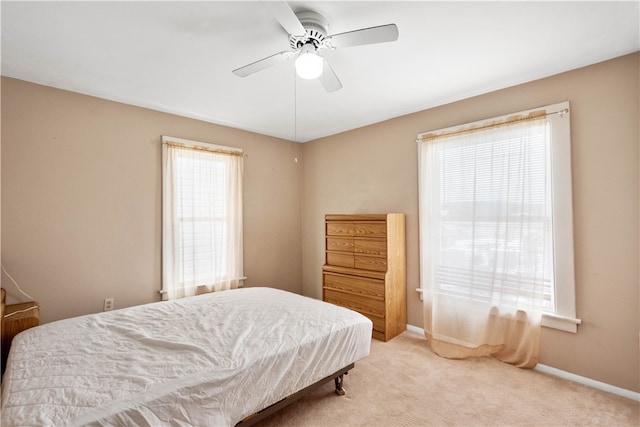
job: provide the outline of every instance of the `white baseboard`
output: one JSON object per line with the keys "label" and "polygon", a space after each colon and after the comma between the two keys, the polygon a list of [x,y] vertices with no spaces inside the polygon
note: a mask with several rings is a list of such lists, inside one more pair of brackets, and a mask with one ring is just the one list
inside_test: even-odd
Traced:
{"label": "white baseboard", "polygon": [[538,363],[534,369],[534,370],[551,375],[552,375],[575,382],[592,387],[596,389],[611,393],[630,399],[637,401],[640,401],[640,393],[625,389],[575,374],[555,368]]}
{"label": "white baseboard", "polygon": [[[565,371],[538,363],[534,370],[551,375],[592,387],[596,389],[614,394],[637,401],[640,401],[640,393],[618,387]],[[424,329],[411,325],[407,325],[407,331],[424,336]]]}
{"label": "white baseboard", "polygon": [[418,334],[424,336],[424,330],[423,328],[419,328],[415,326],[407,324],[407,330],[410,332]]}

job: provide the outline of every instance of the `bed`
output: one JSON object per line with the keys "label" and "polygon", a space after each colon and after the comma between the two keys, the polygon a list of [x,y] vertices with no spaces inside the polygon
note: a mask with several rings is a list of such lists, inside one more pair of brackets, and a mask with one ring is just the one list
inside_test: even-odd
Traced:
{"label": "bed", "polygon": [[50,323],[25,331],[14,338],[2,383],[2,425],[185,425],[222,426],[247,425],[258,419],[265,409],[277,407],[309,387],[334,378],[339,392],[342,375],[357,361],[369,355],[372,325],[369,319],[351,310],[281,290],[260,287],[236,289],[73,318]]}

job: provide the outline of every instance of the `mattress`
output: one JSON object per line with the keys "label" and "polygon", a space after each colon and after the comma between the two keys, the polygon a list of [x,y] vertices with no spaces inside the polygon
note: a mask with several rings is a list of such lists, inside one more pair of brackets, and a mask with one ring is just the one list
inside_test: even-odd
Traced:
{"label": "mattress", "polygon": [[14,338],[2,384],[2,425],[182,425],[231,426],[252,414],[368,355],[370,348],[372,324],[370,320],[356,312],[317,300],[270,288],[241,288],[171,301],[161,302],[52,322],[23,332]]}

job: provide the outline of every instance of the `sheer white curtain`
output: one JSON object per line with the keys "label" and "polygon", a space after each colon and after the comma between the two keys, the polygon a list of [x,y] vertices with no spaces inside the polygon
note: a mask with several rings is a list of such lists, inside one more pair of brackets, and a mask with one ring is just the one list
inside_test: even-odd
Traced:
{"label": "sheer white curtain", "polygon": [[421,284],[423,291],[425,332],[434,351],[441,356],[453,358],[486,355],[493,355],[502,360],[523,367],[533,367],[537,363],[542,312],[553,306],[553,251],[549,129],[543,117],[494,126],[482,126],[475,130],[423,137],[419,144],[419,173],[421,257]]}
{"label": "sheer white curtain", "polygon": [[185,144],[165,141],[163,148],[163,290],[170,299],[194,295],[203,292],[236,288],[243,277],[242,195],[243,167],[242,152],[227,151],[200,143]]}

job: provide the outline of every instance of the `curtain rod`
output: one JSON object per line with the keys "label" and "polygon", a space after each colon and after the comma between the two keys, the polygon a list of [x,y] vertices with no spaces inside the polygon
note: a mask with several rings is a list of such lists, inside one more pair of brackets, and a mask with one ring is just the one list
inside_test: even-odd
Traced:
{"label": "curtain rod", "polygon": [[207,147],[199,145],[189,144],[171,141],[166,141],[162,143],[170,146],[190,149],[210,152],[229,155],[234,156],[243,156],[243,152],[241,151],[228,150],[217,148],[211,147]]}
{"label": "curtain rod", "polygon": [[465,125],[456,126],[456,129],[430,132],[421,133],[416,140],[416,142],[422,142],[461,134],[470,133],[482,130],[513,124],[515,123],[542,119],[549,116],[558,114],[563,115],[569,112],[569,108],[564,108],[558,111],[548,112],[545,110],[539,110],[530,112],[525,115],[519,114],[500,119],[488,119],[491,121],[485,121],[481,124],[471,124],[466,127],[460,128],[460,126],[467,126]]}

